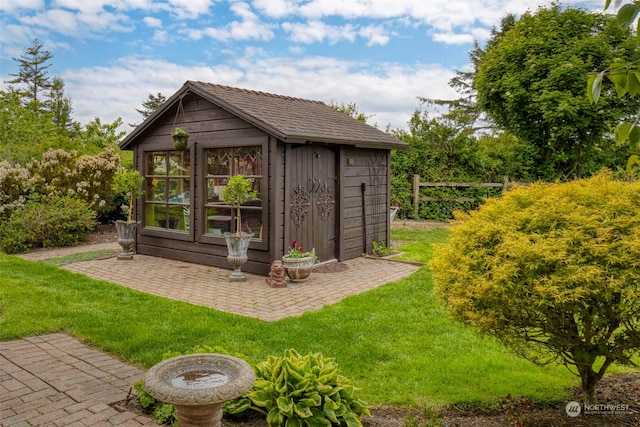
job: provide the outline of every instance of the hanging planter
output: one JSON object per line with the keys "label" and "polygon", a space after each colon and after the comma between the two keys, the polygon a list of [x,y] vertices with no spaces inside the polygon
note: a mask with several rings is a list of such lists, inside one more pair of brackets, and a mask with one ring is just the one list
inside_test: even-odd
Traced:
{"label": "hanging planter", "polygon": [[182,122],[186,122],[183,104],[181,99],[187,94],[181,96],[176,110],[176,115],[174,119],[174,132],[172,133],[173,145],[176,150],[181,151],[186,150],[188,145],[188,141],[190,134],[181,128],[180,127],[176,127],[176,123],[181,112],[182,112]]}
{"label": "hanging planter", "polygon": [[173,143],[174,148],[179,151],[187,150],[188,141],[190,134],[185,131],[180,127],[176,127],[172,135]]}

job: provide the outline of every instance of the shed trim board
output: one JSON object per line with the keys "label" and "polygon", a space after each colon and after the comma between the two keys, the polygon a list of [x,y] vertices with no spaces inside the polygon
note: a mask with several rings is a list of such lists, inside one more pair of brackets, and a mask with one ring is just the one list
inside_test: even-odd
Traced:
{"label": "shed trim board", "polygon": [[[259,198],[243,206],[243,226],[255,233],[248,252],[249,261],[242,267],[244,271],[266,274],[272,261],[281,258],[295,239],[306,251],[315,248],[320,261],[345,260],[370,252],[374,241],[389,245],[390,233],[390,150],[406,148],[406,144],[379,130],[356,120],[320,102],[200,82],[189,82],[122,140],[121,149],[134,151],[134,165],[145,177],[145,194],[136,202],[136,219],[142,222],[136,237],[136,253],[163,257],[229,268],[223,230],[233,231],[235,212],[221,202],[219,192],[230,175],[241,172],[253,178]],[[172,147],[171,132],[179,126],[191,134],[187,151],[179,152]]]}

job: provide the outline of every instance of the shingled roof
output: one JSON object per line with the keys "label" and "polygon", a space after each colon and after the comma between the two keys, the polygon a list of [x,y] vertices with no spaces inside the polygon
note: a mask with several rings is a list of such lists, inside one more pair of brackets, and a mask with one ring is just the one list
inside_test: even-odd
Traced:
{"label": "shingled roof", "polygon": [[[320,142],[352,145],[360,147],[379,148],[405,148],[407,144],[378,129],[338,111],[322,102],[238,88],[197,81],[187,81],[183,87],[169,100],[161,110],[169,108],[174,98],[189,91],[202,97],[248,122],[260,129],[288,143]],[[121,142],[121,148],[125,148],[138,132],[138,127]],[[146,126],[147,122],[139,126],[141,132]],[[155,114],[146,121],[152,123]]]}

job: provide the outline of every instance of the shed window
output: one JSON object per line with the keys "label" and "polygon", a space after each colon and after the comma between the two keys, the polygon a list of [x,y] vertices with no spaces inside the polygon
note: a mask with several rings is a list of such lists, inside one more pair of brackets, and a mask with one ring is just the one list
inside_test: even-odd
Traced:
{"label": "shed window", "polygon": [[263,226],[262,221],[262,169],[263,163],[262,146],[251,146],[247,147],[206,149],[206,199],[205,203],[206,219],[206,232],[211,235],[221,235],[225,232],[236,232],[236,209],[222,201],[221,193],[228,180],[232,175],[241,174],[245,177],[253,180],[252,188],[257,194],[257,199],[246,202],[241,208],[242,231],[252,233],[256,239],[262,239]]}
{"label": "shed window", "polygon": [[147,153],[146,158],[145,185],[145,200],[146,226],[185,232],[189,232],[190,216],[190,159],[188,151],[157,151]]}

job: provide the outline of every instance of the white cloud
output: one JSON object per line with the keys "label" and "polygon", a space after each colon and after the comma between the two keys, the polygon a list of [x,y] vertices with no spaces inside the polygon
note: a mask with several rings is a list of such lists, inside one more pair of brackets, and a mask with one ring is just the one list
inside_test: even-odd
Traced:
{"label": "white cloud", "polygon": [[53,9],[30,16],[21,18],[20,22],[28,25],[51,29],[64,34],[72,34],[78,32],[78,21],[75,14],[69,11],[58,9]]}
{"label": "white cloud", "polygon": [[254,0],[253,5],[255,8],[265,15],[272,18],[283,18],[295,14],[298,8],[299,1],[293,0]]}
{"label": "white cloud", "polygon": [[130,31],[130,28],[125,24],[129,21],[129,17],[124,14],[107,12],[101,9],[87,8],[79,11],[75,11],[59,8],[53,8],[28,16],[19,17],[18,19],[22,24],[34,27],[38,27],[47,29],[51,31],[74,36],[91,34],[91,33],[107,31]]}
{"label": "white cloud", "polygon": [[459,34],[448,32],[450,33],[435,33],[432,37],[434,41],[443,43],[451,45],[460,45],[464,44],[473,43],[475,37],[471,34]]}
{"label": "white cloud", "polygon": [[[288,16],[300,16],[313,21],[319,21],[331,18],[336,18],[348,20],[359,19],[381,20],[398,19],[406,20],[431,27],[434,40],[446,42],[453,40],[454,44],[461,43],[462,37],[468,38],[480,29],[489,29],[508,13],[520,14],[528,10],[534,10],[541,4],[549,4],[550,0],[382,0],[351,0],[344,2],[333,0],[256,0],[252,3],[256,9],[267,16],[274,18],[282,18]],[[603,0],[564,0],[561,5],[602,9]],[[372,44],[379,43],[384,39],[371,40]],[[458,37],[452,38],[455,33]]]}
{"label": "white cloud", "polygon": [[0,11],[9,12],[13,12],[17,10],[38,10],[44,8],[44,0],[3,0],[0,3]]}
{"label": "white cloud", "polygon": [[142,119],[136,111],[149,94],[160,92],[167,96],[171,95],[187,80],[198,80],[329,102],[355,102],[363,113],[376,115],[369,121],[384,129],[389,122],[392,128],[404,128],[412,113],[419,105],[418,97],[451,99],[456,95],[446,82],[454,75],[454,71],[443,67],[423,64],[408,66],[397,64],[384,64],[374,69],[367,68],[370,64],[358,62],[342,61],[327,57],[313,56],[302,58],[268,57],[260,50],[248,49],[246,55],[231,63],[212,66],[184,66],[161,60],[147,60],[136,57],[126,57],[119,60],[110,67],[89,67],[65,72],[62,77],[66,85],[66,93],[73,101],[74,117],[83,124],[96,117],[110,122],[121,116],[125,123],[139,123]]}
{"label": "white cloud", "polygon": [[327,40],[332,44],[345,40],[353,42],[357,36],[353,25],[348,24],[343,26],[336,26],[328,25],[320,21],[311,21],[303,23],[290,23],[286,22],[282,24],[282,28],[289,34],[292,41],[300,43],[318,43]]}
{"label": "white cloud", "polygon": [[378,44],[382,46],[387,44],[390,39],[388,33],[383,26],[377,25],[370,25],[358,28],[357,26],[351,24],[339,25],[330,25],[318,20],[313,20],[302,23],[297,23],[285,22],[281,26],[284,31],[290,34],[290,39],[295,42],[308,44],[313,43],[321,43],[327,41],[332,45],[341,41],[355,42],[357,35],[367,40],[367,46]]}
{"label": "white cloud", "polygon": [[156,42],[163,43],[167,41],[168,37],[168,32],[164,30],[156,30],[153,36],[153,40]]}
{"label": "white cloud", "polygon": [[162,28],[163,25],[162,20],[152,17],[148,16],[143,18],[143,21],[147,27],[152,28]]}
{"label": "white cloud", "polygon": [[383,46],[387,44],[390,38],[385,28],[379,25],[370,25],[360,29],[358,33],[362,37],[368,39],[367,46],[371,46],[377,44]]}
{"label": "white cloud", "polygon": [[168,0],[171,12],[182,18],[195,18],[201,15],[208,14],[214,0]]}
{"label": "white cloud", "polygon": [[249,5],[243,2],[232,3],[230,7],[231,12],[240,17],[242,21],[233,21],[223,27],[210,27],[202,29],[198,29],[188,30],[187,32],[191,38],[198,40],[206,36],[219,41],[246,40],[260,40],[267,41],[273,38],[274,34],[270,26],[261,22],[256,14],[252,12]]}

